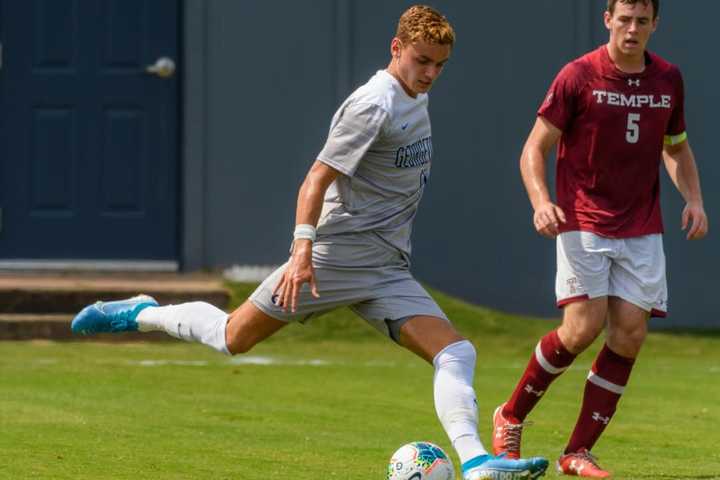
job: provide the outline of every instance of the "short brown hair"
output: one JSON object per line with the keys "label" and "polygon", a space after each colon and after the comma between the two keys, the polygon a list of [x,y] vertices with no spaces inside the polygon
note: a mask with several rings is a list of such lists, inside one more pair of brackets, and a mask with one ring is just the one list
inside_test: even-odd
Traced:
{"label": "short brown hair", "polygon": [[633,5],[639,2],[643,3],[646,7],[651,2],[653,6],[653,20],[658,17],[659,9],[659,0],[608,0],[607,11],[612,15],[614,14],[614,10],[616,3],[621,2],[619,3],[629,4]]}
{"label": "short brown hair", "polygon": [[412,43],[416,41],[424,41],[430,44],[450,45],[452,47],[455,41],[455,34],[452,27],[446,18],[439,12],[431,7],[423,5],[416,5],[407,9],[400,17],[397,29],[396,37],[405,43]]}

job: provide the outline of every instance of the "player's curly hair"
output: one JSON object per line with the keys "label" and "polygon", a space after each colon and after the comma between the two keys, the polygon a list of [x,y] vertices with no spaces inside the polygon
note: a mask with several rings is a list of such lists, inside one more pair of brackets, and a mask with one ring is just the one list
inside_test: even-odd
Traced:
{"label": "player's curly hair", "polygon": [[618,2],[633,5],[641,1],[645,6],[652,2],[653,8],[653,20],[658,17],[659,9],[659,0],[608,0],[607,10],[611,15],[614,14],[614,10],[615,6]]}
{"label": "player's curly hair", "polygon": [[430,44],[448,45],[453,46],[455,41],[455,33],[452,27],[446,18],[439,12],[431,7],[423,5],[414,5],[406,10],[400,17],[397,29],[396,36],[404,43],[412,43],[418,41],[423,41]]}

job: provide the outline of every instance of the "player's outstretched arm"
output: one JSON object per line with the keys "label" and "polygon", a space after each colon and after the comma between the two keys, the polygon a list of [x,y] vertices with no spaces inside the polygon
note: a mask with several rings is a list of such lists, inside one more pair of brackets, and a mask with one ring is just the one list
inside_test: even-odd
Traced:
{"label": "player's outstretched arm", "polygon": [[[273,293],[279,295],[279,303],[285,311],[289,307],[291,311],[295,313],[300,289],[304,283],[310,283],[312,296],[319,297],[312,261],[312,240],[306,239],[296,239],[293,243],[290,259],[281,279]],[[299,190],[296,213],[296,225],[307,225],[316,226],[321,213],[325,193],[330,184],[336,179],[340,172],[317,160],[312,166]]]}
{"label": "player's outstretched arm", "polygon": [[688,229],[687,239],[692,240],[703,238],[707,233],[709,225],[706,213],[705,214],[698,170],[693,153],[688,140],[675,145],[665,145],[663,152],[663,160],[669,175],[686,202],[681,219],[682,230]]}
{"label": "player's outstretched arm", "polygon": [[566,221],[564,213],[561,208],[553,203],[547,187],[546,174],[546,163],[549,152],[561,137],[562,132],[543,117],[539,116],[525,144],[520,160],[520,167],[522,178],[534,211],[533,220],[537,232],[548,238],[554,238],[559,234],[558,226]]}

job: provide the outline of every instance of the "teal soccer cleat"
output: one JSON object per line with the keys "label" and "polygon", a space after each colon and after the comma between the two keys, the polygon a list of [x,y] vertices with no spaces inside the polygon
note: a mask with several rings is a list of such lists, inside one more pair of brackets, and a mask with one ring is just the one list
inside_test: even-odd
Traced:
{"label": "teal soccer cleat", "polygon": [[483,455],[474,458],[462,464],[463,480],[526,480],[539,478],[544,475],[549,463],[545,458],[539,457],[533,457],[529,459],[509,459],[502,456],[495,457],[490,455]]}
{"label": "teal soccer cleat", "polygon": [[99,301],[84,308],[73,320],[71,326],[72,332],[76,334],[89,335],[100,333],[113,333],[138,330],[137,316],[140,311],[149,306],[160,306],[155,299],[147,295],[139,295],[128,299],[105,302]]}

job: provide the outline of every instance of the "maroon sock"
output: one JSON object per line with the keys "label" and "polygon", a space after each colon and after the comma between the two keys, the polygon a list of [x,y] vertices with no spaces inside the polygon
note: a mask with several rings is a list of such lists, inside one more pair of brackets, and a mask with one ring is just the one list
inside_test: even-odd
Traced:
{"label": "maroon sock", "polygon": [[565,453],[576,452],[582,448],[591,449],[610,421],[616,409],[617,404],[626,386],[634,363],[634,359],[623,357],[615,353],[605,344],[596,358],[586,383],[581,411]]}
{"label": "maroon sock", "polygon": [[560,375],[572,362],[576,356],[568,351],[563,345],[558,337],[557,330],[553,330],[541,339],[532,355],[524,373],[503,410],[503,416],[521,423],[537,403],[552,381]]}

